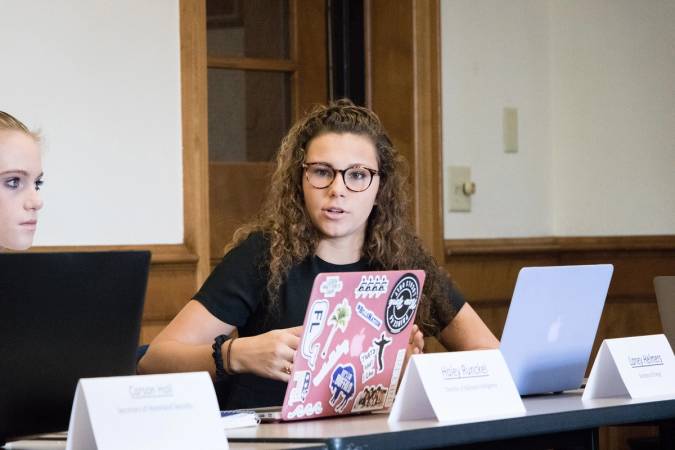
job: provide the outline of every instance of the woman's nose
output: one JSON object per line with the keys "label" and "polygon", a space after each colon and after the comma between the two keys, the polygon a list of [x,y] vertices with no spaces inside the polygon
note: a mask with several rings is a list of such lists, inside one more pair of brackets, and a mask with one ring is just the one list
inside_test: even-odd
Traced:
{"label": "woman's nose", "polygon": [[40,195],[39,191],[31,189],[25,204],[25,208],[29,210],[36,210],[34,211],[40,210],[43,206],[43,201]]}

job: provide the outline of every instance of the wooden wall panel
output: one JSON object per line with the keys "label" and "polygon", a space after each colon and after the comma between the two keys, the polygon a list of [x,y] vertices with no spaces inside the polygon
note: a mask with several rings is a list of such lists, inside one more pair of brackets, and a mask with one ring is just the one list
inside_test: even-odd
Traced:
{"label": "wooden wall panel", "polygon": [[184,242],[186,246],[197,258],[195,286],[203,281],[210,271],[209,238],[208,171],[208,128],[207,105],[207,59],[206,36],[206,9],[204,0],[180,0],[181,82],[182,135],[183,143],[183,200]]}
{"label": "wooden wall panel", "polygon": [[316,104],[325,104],[328,100],[328,77],[326,17],[326,5],[325,1],[307,0],[297,0],[291,3],[295,22],[292,31],[294,58],[297,63],[297,69],[292,76],[294,85],[292,106],[294,119],[301,117]]}
{"label": "wooden wall panel", "polygon": [[655,236],[651,238],[623,236],[619,237],[606,237],[590,240],[586,238],[535,238],[528,244],[526,239],[513,240],[512,252],[508,248],[509,240],[446,241],[445,267],[475,308],[485,315],[484,319],[499,338],[503,326],[503,309],[508,306],[520,267],[553,265],[610,263],[614,265],[614,272],[597,339],[661,332],[652,281],[656,275],[675,274],[675,236]]}
{"label": "wooden wall panel", "polygon": [[223,257],[223,249],[231,240],[234,232],[237,228],[253,218],[257,214],[265,196],[274,167],[274,163],[253,163],[249,162],[221,163],[211,162],[210,167],[210,202],[211,206],[210,227],[212,264],[217,262]]}
{"label": "wooden wall panel", "polygon": [[440,5],[438,0],[365,0],[366,42],[366,87],[368,104],[380,117],[396,148],[406,159],[409,165],[411,207],[412,219],[416,229],[432,255],[440,261],[443,257],[442,214],[442,173],[441,130],[440,45]]}
{"label": "wooden wall panel", "polygon": [[34,252],[82,252],[105,251],[146,250],[151,251],[151,260],[142,322],[140,343],[149,343],[152,339],[177,313],[194,295],[197,285],[197,265],[198,257],[184,245],[180,244],[174,245],[163,245],[103,246],[69,246],[35,247],[29,251]]}

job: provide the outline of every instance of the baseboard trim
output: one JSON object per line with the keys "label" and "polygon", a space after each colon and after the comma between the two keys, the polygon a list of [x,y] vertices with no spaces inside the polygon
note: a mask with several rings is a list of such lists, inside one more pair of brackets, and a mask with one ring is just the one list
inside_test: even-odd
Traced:
{"label": "baseboard trim", "polygon": [[647,236],[638,235],[634,236],[567,237],[500,238],[496,239],[453,239],[444,241],[445,258],[455,256],[529,254],[537,253],[548,254],[597,251],[652,251],[675,250],[675,235],[653,235]]}

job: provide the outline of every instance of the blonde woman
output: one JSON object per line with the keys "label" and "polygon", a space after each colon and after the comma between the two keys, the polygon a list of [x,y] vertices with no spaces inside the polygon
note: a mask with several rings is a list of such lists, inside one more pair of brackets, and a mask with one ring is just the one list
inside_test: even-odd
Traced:
{"label": "blonde woman", "polygon": [[[452,287],[450,280],[423,247],[408,220],[408,203],[402,158],[394,148],[379,119],[373,112],[345,100],[326,106],[318,107],[296,123],[283,140],[276,158],[277,165],[266,201],[257,220],[239,229],[226,255],[194,297],[151,344],[139,367],[141,373],[208,370],[225,390],[219,393],[221,406],[231,409],[282,404],[314,277],[321,272],[340,272],[372,270],[424,269],[427,276],[408,354],[422,352],[424,334],[438,336],[448,349],[457,350],[498,347],[498,341],[473,310]],[[226,337],[237,327],[239,335],[235,341]]]}
{"label": "blonde woman", "polygon": [[31,246],[37,225],[38,212],[43,204],[38,191],[43,183],[43,177],[39,137],[36,133],[32,132],[21,122],[6,112],[0,111],[0,249],[23,250]]}

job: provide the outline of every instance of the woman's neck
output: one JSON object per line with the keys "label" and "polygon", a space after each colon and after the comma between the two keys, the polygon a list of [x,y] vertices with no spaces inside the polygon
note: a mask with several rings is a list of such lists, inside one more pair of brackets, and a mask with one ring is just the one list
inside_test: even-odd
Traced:
{"label": "woman's neck", "polygon": [[363,241],[363,236],[359,239],[321,239],[316,249],[315,255],[327,262],[340,265],[354,263],[360,260],[362,251]]}

